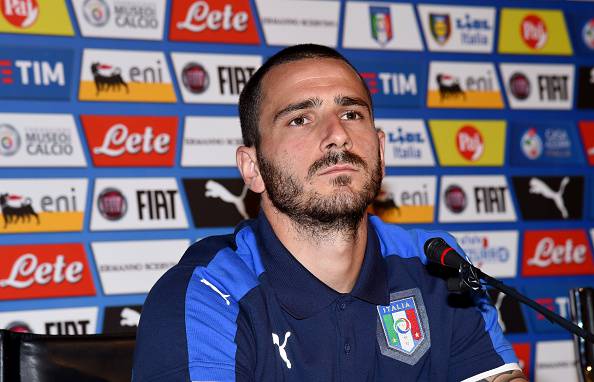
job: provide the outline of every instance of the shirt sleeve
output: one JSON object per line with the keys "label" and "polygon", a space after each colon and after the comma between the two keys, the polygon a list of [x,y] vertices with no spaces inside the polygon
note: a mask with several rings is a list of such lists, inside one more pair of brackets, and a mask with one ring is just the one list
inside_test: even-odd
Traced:
{"label": "shirt sleeve", "polygon": [[156,381],[239,381],[244,382],[251,381],[248,367],[251,363],[251,353],[247,351],[238,351],[235,343],[239,306],[225,287],[215,275],[208,275],[203,267],[190,268],[177,265],[166,273],[152,289],[144,305],[138,330],[134,361],[133,382]]}

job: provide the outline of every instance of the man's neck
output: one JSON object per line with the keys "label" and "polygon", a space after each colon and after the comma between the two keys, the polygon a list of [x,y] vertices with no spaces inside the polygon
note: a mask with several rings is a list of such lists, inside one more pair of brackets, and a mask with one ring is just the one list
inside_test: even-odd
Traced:
{"label": "man's neck", "polygon": [[363,261],[367,240],[367,231],[368,227],[367,214],[362,219],[355,232],[339,232],[320,230],[314,233],[301,229],[286,215],[278,211],[270,205],[263,205],[262,208],[276,235],[281,242],[294,257],[311,273],[326,285],[340,293],[347,293],[351,291],[357,280]]}

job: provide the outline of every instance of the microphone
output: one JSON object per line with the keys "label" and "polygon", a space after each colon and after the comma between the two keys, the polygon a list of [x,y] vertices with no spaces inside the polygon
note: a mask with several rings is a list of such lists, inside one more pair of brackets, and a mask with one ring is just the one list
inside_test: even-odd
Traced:
{"label": "microphone", "polygon": [[466,259],[458,253],[450,246],[447,243],[444,239],[437,237],[426,240],[424,247],[424,252],[429,261],[441,264],[441,265],[452,268],[459,269],[461,265],[471,265]]}
{"label": "microphone", "polygon": [[568,331],[594,344],[594,333],[589,332],[570,321],[553,312],[518,292],[515,288],[507,286],[502,282],[486,274],[474,266],[458,253],[442,238],[436,237],[426,241],[424,245],[424,251],[427,258],[430,262],[436,263],[449,268],[454,268],[458,270],[459,277],[448,280],[448,289],[460,291],[472,290],[476,291],[481,288],[481,280],[498,290],[535,310],[543,315],[550,321],[559,325]]}

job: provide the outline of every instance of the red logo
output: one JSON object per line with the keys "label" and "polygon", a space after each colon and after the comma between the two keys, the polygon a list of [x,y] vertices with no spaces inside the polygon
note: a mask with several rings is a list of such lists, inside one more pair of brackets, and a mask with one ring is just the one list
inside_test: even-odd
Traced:
{"label": "red logo", "polygon": [[525,376],[529,379],[530,363],[530,343],[512,343],[513,349],[519,361],[519,365],[522,369]]}
{"label": "red logo", "polygon": [[458,130],[456,137],[456,142],[458,151],[467,161],[475,161],[481,158],[484,151],[484,143],[483,138],[479,131],[474,126],[466,125]]}
{"label": "red logo", "polygon": [[573,275],[594,274],[594,267],[586,233],[582,230],[552,230],[550,231],[529,231],[525,232],[523,251],[523,263],[522,276],[569,275]]}
{"label": "red logo", "polygon": [[545,22],[541,18],[534,14],[530,14],[525,17],[522,21],[520,25],[520,34],[525,44],[531,48],[537,50],[543,48],[546,43],[548,39],[548,35],[547,28]]}
{"label": "red logo", "polygon": [[172,12],[169,35],[171,40],[202,42],[216,42],[242,44],[259,44],[260,40],[255,25],[253,13],[247,0],[179,0],[172,3]]}
{"label": "red logo", "polygon": [[0,247],[2,255],[0,259],[0,300],[10,300],[30,298],[64,297],[71,296],[85,296],[94,295],[95,291],[86,256],[82,244],[50,244],[46,245],[32,245],[4,246]]}
{"label": "red logo", "polygon": [[582,121],[578,123],[579,125],[586,154],[590,165],[594,165],[594,122],[588,121],[590,122]]}
{"label": "red logo", "polygon": [[119,167],[137,167],[141,166],[162,167],[170,167],[174,165],[177,129],[178,121],[177,117],[162,117],[110,116],[96,116],[84,115],[81,119],[89,145],[94,165],[98,167],[114,166]]}
{"label": "red logo", "polygon": [[6,20],[11,24],[19,28],[27,28],[34,24],[38,17],[39,13],[39,8],[37,0],[3,0],[0,5],[2,13]]}

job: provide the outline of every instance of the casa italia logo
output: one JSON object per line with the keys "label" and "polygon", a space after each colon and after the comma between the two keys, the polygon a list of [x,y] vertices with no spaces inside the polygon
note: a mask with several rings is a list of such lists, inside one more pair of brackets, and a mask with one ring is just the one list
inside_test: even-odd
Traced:
{"label": "casa italia logo", "polygon": [[423,327],[419,318],[419,313],[413,297],[409,297],[392,301],[389,306],[379,306],[377,307],[387,344],[389,348],[400,351],[406,354],[412,354],[419,346],[425,337]]}

